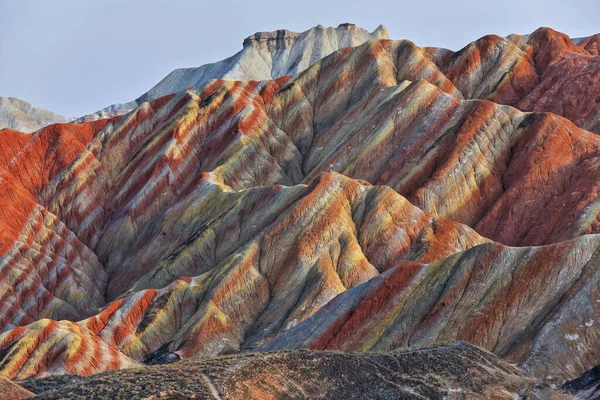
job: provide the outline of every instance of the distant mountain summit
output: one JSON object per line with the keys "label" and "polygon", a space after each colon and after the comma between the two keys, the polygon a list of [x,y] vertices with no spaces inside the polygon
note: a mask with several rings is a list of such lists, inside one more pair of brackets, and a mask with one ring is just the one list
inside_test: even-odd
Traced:
{"label": "distant mountain summit", "polygon": [[247,81],[254,80],[259,81],[273,79],[288,75],[294,76],[305,70],[324,57],[342,48],[358,46],[371,39],[389,39],[388,29],[383,24],[372,32],[348,23],[344,23],[335,28],[319,25],[301,33],[283,29],[271,32],[258,32],[246,38],[243,42],[243,49],[231,57],[221,61],[192,68],[181,68],[173,71],[147,92],[134,101],[123,104],[113,104],[98,113],[110,113],[125,109],[132,109],[141,103],[203,84],[213,79],[236,80]]}
{"label": "distant mountain summit", "polygon": [[11,97],[0,97],[0,129],[8,128],[27,133],[30,133],[38,130],[45,126],[55,123],[64,122],[68,122],[68,118],[45,109],[33,105],[25,101]]}
{"label": "distant mountain summit", "polygon": [[283,29],[271,32],[258,32],[244,39],[242,50],[227,59],[197,67],[176,69],[136,100],[126,103],[114,104],[99,111],[76,119],[66,117],[32,105],[22,100],[14,98],[0,97],[0,129],[8,128],[27,133],[31,133],[51,124],[72,121],[80,123],[121,115],[135,108],[144,102],[200,85],[213,79],[236,80],[268,80],[287,75],[295,76],[326,56],[342,48],[358,46],[371,39],[389,39],[388,29],[381,25],[372,32],[348,23],[344,23],[335,28],[319,25],[301,33]]}

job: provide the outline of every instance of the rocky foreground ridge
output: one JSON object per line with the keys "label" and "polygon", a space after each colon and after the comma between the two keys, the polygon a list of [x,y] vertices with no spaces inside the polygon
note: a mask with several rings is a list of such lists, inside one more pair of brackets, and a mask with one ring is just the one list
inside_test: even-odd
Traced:
{"label": "rocky foreground ridge", "polygon": [[427,349],[381,354],[367,354],[309,351],[247,354],[214,358],[182,361],[174,364],[108,372],[87,378],[75,376],[56,376],[21,382],[40,399],[88,398],[167,399],[242,399],[315,398],[330,399],[349,398],[372,399],[460,399],[478,397],[501,399],[527,398],[532,399],[566,399],[570,397],[523,374],[520,370],[490,354],[465,343],[457,343]]}
{"label": "rocky foreground ridge", "polygon": [[[5,128],[0,135],[0,375],[17,380],[63,374],[85,376],[111,370],[160,364],[86,379],[72,377],[68,388],[56,388],[56,378],[26,385],[28,390],[50,398],[87,390],[106,377],[129,380],[202,364],[197,393],[237,398],[248,390],[262,393],[262,382],[253,376],[244,388],[228,389],[227,373],[247,375],[246,365],[272,358],[290,371],[317,363],[315,373],[332,380],[331,393],[342,390],[328,372],[334,365],[362,363],[384,365],[358,374],[379,373],[381,389],[408,396],[408,380],[419,379],[414,392],[462,398],[459,389],[481,396],[571,396],[594,391],[593,368],[599,364],[600,262],[600,137],[596,134],[597,36],[574,43],[563,34],[544,28],[529,36],[484,37],[458,52],[418,47],[409,41],[373,40],[332,52],[296,75],[258,81],[214,80],[143,103],[125,115],[90,122],[51,125],[30,135]],[[412,370],[397,359],[428,353],[434,361],[440,351],[458,364],[486,365],[477,384],[456,378],[457,371],[434,372],[436,361]],[[270,387],[284,388],[273,397],[293,396],[294,390],[312,393],[314,381],[299,382],[273,382]],[[285,43],[299,39],[286,32],[276,36]],[[157,392],[178,390],[156,383]],[[434,347],[463,340],[481,348],[461,344]],[[317,351],[361,352],[348,356]],[[252,40],[269,42],[270,35],[257,35]],[[216,361],[184,361],[219,356]]]}

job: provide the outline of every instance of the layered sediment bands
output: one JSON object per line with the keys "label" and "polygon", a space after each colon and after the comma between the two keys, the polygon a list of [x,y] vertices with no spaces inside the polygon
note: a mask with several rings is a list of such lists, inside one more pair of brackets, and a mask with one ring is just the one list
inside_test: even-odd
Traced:
{"label": "layered sediment bands", "polygon": [[494,243],[484,244],[432,264],[407,263],[394,268],[366,283],[343,293],[305,321],[264,345],[261,350],[292,348],[332,349],[347,351],[384,351],[406,347],[424,346],[445,341],[465,340],[485,348],[500,356],[518,364],[533,375],[547,380],[560,382],[578,376],[600,360],[600,356],[595,345],[599,333],[597,287],[600,276],[600,237],[593,235],[554,245],[528,248],[511,248]]}
{"label": "layered sediment bands", "polygon": [[[598,237],[581,235],[599,232],[600,137],[553,113],[524,112],[499,102],[517,105],[537,92],[552,72],[572,63],[595,63],[594,37],[575,44],[554,31],[540,30],[530,37],[485,37],[459,52],[419,47],[408,41],[372,40],[359,46],[337,50],[295,76],[263,81],[209,81],[194,88],[147,102],[126,115],[88,123],[51,125],[29,136],[8,129],[0,132],[0,307],[0,374],[13,378],[62,373],[90,374],[114,368],[263,349],[306,347],[369,351],[428,345],[457,339],[470,341],[519,364],[532,375],[561,384],[600,363],[597,342]],[[282,48],[295,39],[285,32],[275,37],[259,35],[247,47]]]}
{"label": "layered sediment bands", "polygon": [[42,187],[72,161],[90,139],[106,122],[99,122],[94,124],[74,125],[61,124],[48,127],[27,138],[17,132],[2,130],[2,164],[0,168],[0,217],[0,270],[1,292],[0,323],[3,331],[16,326],[28,324],[44,317],[60,319],[78,319],[87,317],[104,305],[104,290],[108,278],[95,254],[88,248],[52,213],[38,203],[36,197]]}
{"label": "layered sediment bands", "polygon": [[[94,253],[88,248],[52,214],[37,204],[28,214],[15,214],[15,210],[4,210],[12,214],[9,219],[19,224],[18,218],[22,217],[24,223],[13,243],[4,247],[5,251],[0,258],[0,322],[3,331],[15,326],[29,324],[42,317],[74,320],[87,317],[105,304],[104,292],[108,277]],[[2,228],[8,228],[3,233],[3,243],[9,239],[5,236],[18,232],[3,224]]]}
{"label": "layered sediment bands", "polygon": [[[113,274],[114,288],[131,288],[123,297],[113,302],[100,313],[79,323],[87,335],[115,346],[125,355],[138,361],[163,355],[174,358],[228,353],[251,347],[301,322],[340,293],[357,286],[406,260],[431,262],[488,241],[466,226],[434,217],[416,208],[390,188],[372,186],[335,174],[325,174],[311,185],[263,187],[242,191],[231,191],[222,184],[206,181],[169,210],[161,220],[166,224],[158,228],[170,234],[151,236],[138,251],[132,251],[127,263],[132,268]],[[14,335],[9,330],[5,346],[21,347],[30,337]],[[29,371],[2,369],[4,375],[24,377]],[[47,344],[43,337],[37,337],[37,346],[43,349]],[[86,371],[92,366],[85,365],[80,368]],[[196,276],[192,278],[175,279],[182,276]],[[4,360],[14,359],[9,353]],[[36,374],[45,372],[41,366]]]}
{"label": "layered sediment bands", "polygon": [[42,317],[77,319],[86,317],[104,304],[104,289],[107,277],[95,254],[84,245],[56,216],[38,204],[34,196],[8,171],[0,167],[0,321],[2,331],[20,325],[29,324]]}
{"label": "layered sediment bands", "polygon": [[448,345],[414,351],[383,354],[347,354],[331,352],[283,352],[271,354],[251,354],[185,361],[173,364],[100,374],[85,378],[77,377],[50,377],[22,382],[23,386],[35,393],[42,399],[81,397],[176,399],[221,399],[334,398],[354,398],[369,399],[392,398],[415,399],[443,399],[477,398],[512,399],[523,396],[533,399],[569,398],[531,378],[518,369],[487,352],[464,343]]}
{"label": "layered sediment bands", "polygon": [[499,103],[514,106],[524,111],[550,112],[566,117],[580,127],[598,133],[600,128],[600,109],[596,100],[600,89],[600,60],[598,56],[597,35],[588,37],[576,45],[568,36],[548,28],[540,28],[529,36],[511,35],[505,38],[493,35],[489,35],[471,43],[459,51],[449,56],[447,52],[439,50],[433,53],[434,62],[465,98],[487,99]]}
{"label": "layered sediment bands", "polygon": [[[132,109],[144,101],[206,83],[211,79],[242,80],[266,80],[288,75],[297,76],[321,59],[334,52],[343,53],[353,46],[379,47],[385,51],[376,55],[371,64],[374,68],[398,67],[398,74],[411,81],[418,78],[405,77],[411,74],[419,75],[419,79],[436,79],[443,90],[465,99],[484,99],[517,107],[523,111],[550,112],[566,117],[582,128],[598,133],[600,129],[600,109],[597,101],[599,97],[600,62],[598,58],[598,35],[584,38],[576,44],[566,35],[548,28],[541,28],[529,35],[511,35],[505,38],[495,35],[487,35],[456,52],[441,48],[419,48],[408,41],[389,41],[386,28],[380,27],[372,33],[351,25],[343,25],[337,28],[316,27],[301,34],[285,30],[258,33],[244,40],[244,49],[232,57],[215,64],[209,64],[196,68],[176,70],[136,101],[108,107],[109,113],[125,108]],[[405,53],[400,62],[390,64],[388,57],[394,56],[394,48],[407,46],[414,47],[414,52]]]}
{"label": "layered sediment bands", "polygon": [[[3,156],[7,163],[0,165],[9,171],[34,197],[38,195],[42,188],[50,182],[58,173],[71,164],[78,154],[85,150],[86,146],[95,134],[97,134],[110,120],[102,120],[84,124],[59,124],[51,125],[35,133],[25,142],[21,139],[21,150],[15,153],[11,152],[12,157]],[[2,136],[11,135],[10,131],[2,131]]]}
{"label": "layered sediment bands", "polygon": [[0,364],[4,375],[13,379],[22,379],[32,376],[44,376],[50,374],[68,374],[87,375],[95,372],[137,366],[136,362],[123,354],[114,343],[108,343],[97,336],[97,332],[93,332],[86,329],[85,325],[68,321],[57,321],[46,319],[41,319],[26,327],[19,327],[0,335],[0,344],[3,358]]}
{"label": "layered sediment bands", "polygon": [[6,167],[12,158],[19,152],[20,152],[25,145],[29,140],[31,136],[19,131],[8,129],[4,129],[0,131],[0,162],[3,167]]}
{"label": "layered sediment bands", "polygon": [[593,36],[576,47],[566,35],[547,29],[540,29],[533,34],[529,42],[533,46],[537,68],[540,75],[540,82],[532,92],[523,97],[514,105],[523,110],[552,112],[566,117],[582,128],[598,133],[600,132],[600,108],[598,99],[600,99],[600,59],[597,52],[597,38]]}
{"label": "layered sediment bands", "polygon": [[[389,42],[372,42],[323,59],[279,91],[267,106],[273,119],[288,135],[304,156],[303,169],[307,182],[320,173],[333,170],[352,177],[391,186],[418,206],[430,212],[470,225],[487,237],[511,245],[535,245],[556,242],[596,231],[597,170],[599,141],[597,137],[576,127],[569,121],[550,114],[523,114],[512,108],[485,101],[462,101],[431,84],[446,85],[434,79],[409,82],[399,80],[416,76],[397,77],[404,64],[394,67],[394,61],[403,57],[389,57],[396,51],[422,54],[414,45]],[[389,62],[373,62],[374,54],[385,45],[390,49],[381,52]],[[352,70],[351,76],[339,71]],[[416,71],[430,71],[424,67]]]}
{"label": "layered sediment bands", "polygon": [[250,81],[254,80],[259,81],[297,75],[322,58],[338,50],[359,45],[373,39],[389,39],[388,30],[382,24],[371,32],[351,24],[342,24],[335,28],[319,25],[301,33],[294,32],[284,29],[271,32],[258,32],[246,38],[243,42],[243,49],[227,59],[195,68],[185,68],[174,70],[157,84],[137,99],[128,103],[114,104],[88,117],[111,115],[135,108],[143,102],[153,100],[166,95],[183,91],[189,88],[205,84],[214,79]]}

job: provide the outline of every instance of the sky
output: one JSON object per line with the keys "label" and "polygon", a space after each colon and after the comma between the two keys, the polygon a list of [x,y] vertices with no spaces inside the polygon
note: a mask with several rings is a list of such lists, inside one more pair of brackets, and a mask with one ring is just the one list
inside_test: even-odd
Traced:
{"label": "sky", "polygon": [[301,32],[319,24],[332,27],[349,21],[372,32],[380,23],[388,27],[391,39],[409,39],[421,46],[438,46],[457,50],[485,34],[529,33],[541,26],[548,26],[574,37],[588,36],[600,32],[600,0],[414,0],[410,1],[376,0],[255,0],[247,1],[211,0],[0,0],[0,96],[18,97],[33,104],[70,117],[92,113],[111,104],[133,100],[148,90],[175,68],[193,67],[223,59],[241,50],[244,38],[258,31],[268,31],[283,28]]}

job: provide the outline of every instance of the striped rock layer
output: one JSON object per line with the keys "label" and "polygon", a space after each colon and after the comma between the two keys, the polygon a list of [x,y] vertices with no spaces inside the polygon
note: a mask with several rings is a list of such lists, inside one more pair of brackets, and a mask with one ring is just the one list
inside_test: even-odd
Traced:
{"label": "striped rock layer", "polygon": [[[445,88],[463,99],[482,99],[513,106],[523,111],[551,112],[569,119],[581,128],[600,134],[600,64],[599,51],[600,35],[572,40],[566,35],[548,28],[541,28],[529,35],[511,35],[505,38],[495,35],[487,35],[456,52],[442,48],[418,48],[408,41],[401,41],[416,49],[403,60],[405,68],[437,77]],[[295,77],[319,60],[337,50],[360,45],[371,40],[388,40],[387,28],[381,26],[371,33],[350,24],[343,24],[336,28],[315,27],[301,34],[285,30],[256,33],[245,40],[241,51],[228,59],[194,68],[175,70],[146,93],[130,103],[112,105],[96,114],[101,117],[132,109],[143,102],[203,84],[212,79],[239,80],[265,80],[290,75]],[[379,62],[387,62],[378,55]]]}
{"label": "striped rock layer", "polygon": [[[561,383],[600,363],[597,343],[599,248],[599,233],[600,137],[560,115],[525,111],[488,100],[466,100],[465,92],[475,77],[462,84],[449,72],[470,63],[466,52],[448,55],[404,41],[378,40],[332,53],[296,76],[262,81],[210,81],[194,88],[144,103],[126,115],[87,123],[51,125],[29,136],[13,130],[0,130],[0,374],[15,379],[63,373],[84,375],[136,365],[257,350],[298,348],[370,351],[429,345],[460,339],[469,341],[519,365],[535,377]],[[536,54],[535,72],[574,57],[593,58],[594,43],[582,41],[568,58],[552,58],[554,39],[544,46],[534,45],[553,32],[543,30],[529,37],[504,40]],[[473,85],[473,93],[489,83]]]}

